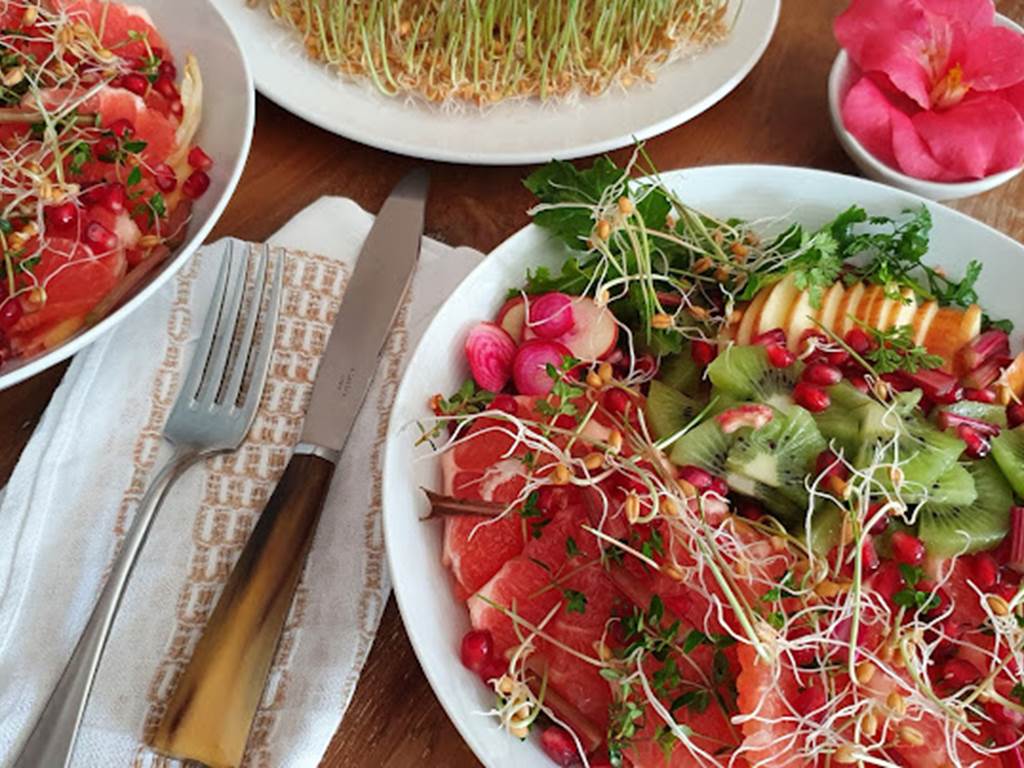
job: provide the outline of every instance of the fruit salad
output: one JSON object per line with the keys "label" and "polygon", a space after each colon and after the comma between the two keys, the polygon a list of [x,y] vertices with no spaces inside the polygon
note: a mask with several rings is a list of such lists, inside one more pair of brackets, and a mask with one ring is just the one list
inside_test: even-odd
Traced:
{"label": "fruit salad", "polygon": [[429,496],[429,525],[443,525],[443,562],[450,572],[454,599],[465,602],[469,629],[453,653],[494,696],[490,715],[512,738],[531,739],[559,766],[1024,766],[1024,483],[1024,362],[1011,354],[1011,325],[984,313],[974,288],[981,266],[971,262],[957,278],[928,263],[930,217],[926,207],[888,219],[853,206],[817,230],[794,223],[722,219],[692,209],[663,186],[603,159],[588,170],[554,162],[526,180],[538,200],[533,219],[570,248],[564,266],[529,272],[493,317],[480,319],[463,337],[467,379],[458,392],[434,394],[420,440],[438,454],[441,476]]}
{"label": "fruit salad", "polygon": [[0,5],[0,287],[0,363],[50,349],[112,308],[183,239],[192,202],[208,190],[213,159],[192,142],[201,117],[202,85],[196,58],[186,55],[180,76],[171,52],[144,9],[101,0],[9,0]]}

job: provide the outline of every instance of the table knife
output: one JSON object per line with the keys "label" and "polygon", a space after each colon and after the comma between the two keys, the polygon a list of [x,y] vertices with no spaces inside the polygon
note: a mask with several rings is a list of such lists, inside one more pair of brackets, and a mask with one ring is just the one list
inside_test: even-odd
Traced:
{"label": "table knife", "polygon": [[239,558],[191,658],[181,676],[149,744],[161,754],[196,761],[212,768],[231,768],[240,764],[277,646],[335,468],[378,365],[378,361],[418,260],[428,185],[427,172],[417,169],[401,180],[383,206],[365,242],[336,317],[318,370],[300,441]]}

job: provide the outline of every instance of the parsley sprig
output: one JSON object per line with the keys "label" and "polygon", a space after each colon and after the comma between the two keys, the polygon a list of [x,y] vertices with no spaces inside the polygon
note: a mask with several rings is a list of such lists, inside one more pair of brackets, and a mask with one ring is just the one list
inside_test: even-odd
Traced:
{"label": "parsley sprig", "polygon": [[873,342],[873,348],[863,354],[877,374],[891,373],[899,371],[914,373],[920,370],[937,368],[943,365],[945,359],[940,356],[929,353],[925,348],[915,344],[913,340],[913,328],[909,325],[903,325],[884,330],[875,329],[855,318],[857,325],[867,332]]}

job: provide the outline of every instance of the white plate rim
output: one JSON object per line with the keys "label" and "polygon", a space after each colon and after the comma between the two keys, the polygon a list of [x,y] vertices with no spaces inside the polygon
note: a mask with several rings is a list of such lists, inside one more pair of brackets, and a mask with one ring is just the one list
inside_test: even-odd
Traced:
{"label": "white plate rim", "polygon": [[[739,0],[739,13],[747,3],[764,3],[770,5],[770,22],[765,28],[756,45],[727,79],[709,94],[669,117],[641,127],[628,133],[569,147],[543,148],[527,151],[497,152],[447,149],[443,147],[404,142],[384,134],[355,130],[331,120],[302,97],[302,89],[279,86],[267,72],[283,57],[265,47],[260,54],[251,56],[256,87],[261,94],[285,110],[318,127],[356,142],[394,153],[428,160],[476,165],[519,165],[545,162],[554,159],[573,159],[611,151],[661,134],[691,120],[709,109],[728,95],[747,77],[763,56],[774,35],[781,13],[781,0]],[[229,18],[239,12],[231,5],[242,0],[213,0],[213,4],[226,11]],[[308,68],[321,68],[318,63],[305,59]],[[244,45],[250,41],[244,32],[241,37]],[[251,13],[260,9],[243,8]]]}
{"label": "white plate rim", "polygon": [[[427,647],[431,640],[426,628],[409,623],[406,619],[412,598],[405,584],[417,576],[407,571],[398,557],[400,534],[397,527],[402,521],[393,519],[398,513],[391,502],[398,485],[390,480],[397,459],[395,446],[399,440],[409,440],[409,434],[402,431],[403,425],[389,423],[382,470],[382,532],[393,591],[406,633],[421,669],[448,718],[477,758],[488,768],[500,768],[487,757],[487,743],[477,735],[454,709],[454,703],[444,689],[437,672],[427,660]],[[662,172],[661,178],[671,185],[671,179],[689,174],[714,174],[724,172],[756,175],[777,173],[820,178],[850,186],[852,194],[858,188],[883,191],[910,207],[925,205],[931,210],[940,209],[960,226],[988,232],[1024,258],[1024,244],[991,226],[942,203],[868,179],[835,172],[804,167],[783,165],[738,163],[678,169]],[[409,357],[393,401],[392,414],[422,385],[411,372],[428,340],[442,322],[445,307],[457,300],[464,285],[477,282],[480,275],[492,269],[495,256],[516,247],[519,240],[537,237],[540,228],[530,223],[502,242],[463,278],[430,320]],[[451,664],[458,665],[456,649],[452,647]],[[495,728],[499,737],[512,741],[511,737]],[[455,600],[450,593],[444,599]]]}
{"label": "white plate rim", "polygon": [[98,322],[47,352],[22,365],[0,374],[0,391],[7,389],[65,360],[90,344],[121,322],[138,308],[176,274],[199,247],[216,224],[232,197],[243,172],[249,155],[255,122],[254,81],[249,61],[241,42],[215,2],[210,1],[206,4],[222,21],[230,36],[230,41],[238,51],[245,79],[245,87],[250,96],[247,100],[244,118],[243,142],[236,162],[227,178],[223,193],[211,209],[205,220],[187,240],[169,258],[168,263],[157,271],[134,296]]}

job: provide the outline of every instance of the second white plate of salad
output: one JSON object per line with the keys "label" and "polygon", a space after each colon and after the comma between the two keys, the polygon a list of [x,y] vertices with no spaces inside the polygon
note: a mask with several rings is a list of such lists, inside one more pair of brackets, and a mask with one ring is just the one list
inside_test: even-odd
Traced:
{"label": "second white plate of salad", "polygon": [[435,318],[412,357],[393,410],[384,478],[384,523],[396,595],[412,643],[437,696],[475,753],[488,766],[818,765],[831,764],[998,766],[1021,757],[1024,702],[1020,573],[1024,570],[1024,406],[1024,373],[1011,323],[1024,320],[1012,279],[1024,256],[1021,244],[958,212],[865,180],[806,169],[728,165],[665,173],[659,187],[623,181],[621,170],[603,161],[591,171],[553,163],[528,180],[540,201],[533,224],[504,243],[460,285]]}

